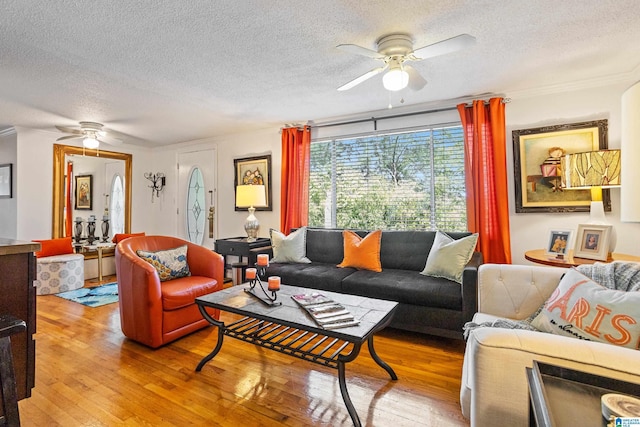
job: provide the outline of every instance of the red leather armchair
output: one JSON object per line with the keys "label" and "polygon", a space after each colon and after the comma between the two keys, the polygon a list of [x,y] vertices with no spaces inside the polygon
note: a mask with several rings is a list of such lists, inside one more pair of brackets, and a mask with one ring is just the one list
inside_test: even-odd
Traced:
{"label": "red leather armchair", "polygon": [[[163,236],[141,236],[128,238],[119,242],[116,247],[115,258],[120,310],[121,328],[125,336],[153,348],[156,348],[209,325],[202,316],[195,302],[194,298],[223,289],[224,262],[222,256],[206,248],[175,237]],[[175,248],[187,244],[187,262],[192,276],[161,282],[155,268],[137,255],[136,250],[143,250],[153,252]],[[219,318],[219,310],[208,310],[215,318]]]}

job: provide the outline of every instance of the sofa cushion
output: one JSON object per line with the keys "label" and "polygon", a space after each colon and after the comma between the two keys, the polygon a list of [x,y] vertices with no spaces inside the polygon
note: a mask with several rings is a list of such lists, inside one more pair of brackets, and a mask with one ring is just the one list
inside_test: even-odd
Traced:
{"label": "sofa cushion", "polygon": [[551,333],[585,340],[602,342],[637,349],[640,345],[640,292],[627,292],[608,289],[604,287],[572,268],[562,278],[558,286],[551,295],[538,315],[532,320],[532,325],[540,330]]}
{"label": "sofa cushion", "polygon": [[344,245],[344,257],[342,262],[336,266],[341,267],[350,267],[358,269],[369,270],[376,272],[381,272],[382,270],[380,259],[380,248],[382,232],[380,229],[367,234],[364,238],[354,232],[349,230],[343,231]]}
{"label": "sofa cushion", "polygon": [[187,261],[187,244],[179,247],[170,249],[153,252],[141,250],[136,251],[137,255],[155,268],[159,275],[160,281],[167,281],[191,275]]}
{"label": "sofa cushion", "polygon": [[356,271],[354,268],[338,268],[333,264],[329,264],[313,262],[309,264],[270,264],[265,273],[265,277],[274,275],[281,277],[282,284],[289,284],[314,289],[318,289],[336,292],[342,292],[342,284],[343,279]]}
{"label": "sofa cushion", "polygon": [[306,257],[306,227],[303,227],[296,230],[287,236],[277,230],[271,229],[270,232],[273,255],[271,262],[276,263],[308,263],[312,262]]}
{"label": "sofa cushion", "polygon": [[198,276],[189,276],[178,279],[164,282],[161,287],[161,294],[163,310],[169,311],[178,309],[195,304],[195,298],[217,291],[219,286],[217,280],[208,277]]}
{"label": "sofa cushion", "polygon": [[437,231],[434,243],[429,253],[424,269],[421,274],[437,277],[445,278],[456,282],[462,284],[462,277],[465,266],[471,258],[477,243],[478,235],[474,234],[457,240],[440,231]]}
{"label": "sofa cushion", "polygon": [[307,228],[307,249],[306,256],[313,262],[323,263],[336,265],[342,261],[344,256],[344,239],[342,233],[343,229],[329,229]]}
{"label": "sofa cushion", "polygon": [[379,273],[365,270],[357,271],[343,279],[342,286],[345,293],[394,301],[413,305],[460,310],[462,306],[462,297],[460,285],[443,278],[425,276],[415,271],[386,269]]}
{"label": "sofa cushion", "polygon": [[34,240],[32,241],[40,243],[41,247],[40,251],[35,252],[35,256],[38,258],[49,257],[49,256],[70,254],[74,253],[74,249],[72,243],[72,237],[64,237],[62,238],[39,240]]}

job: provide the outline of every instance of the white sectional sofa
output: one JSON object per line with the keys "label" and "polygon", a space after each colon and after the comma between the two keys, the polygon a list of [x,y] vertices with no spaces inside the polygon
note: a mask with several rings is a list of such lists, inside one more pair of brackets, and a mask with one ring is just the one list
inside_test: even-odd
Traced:
{"label": "white sectional sofa", "polygon": [[[531,367],[534,360],[617,379],[640,384],[640,351],[591,341],[585,341],[536,331],[483,327],[472,330],[467,341],[464,359],[460,397],[461,406],[464,416],[470,419],[471,426],[528,426],[529,397],[525,368]],[[547,299],[558,284],[566,269],[553,267],[485,264],[478,269],[478,310],[473,321],[478,324],[498,317],[520,320],[525,319],[535,312]]]}

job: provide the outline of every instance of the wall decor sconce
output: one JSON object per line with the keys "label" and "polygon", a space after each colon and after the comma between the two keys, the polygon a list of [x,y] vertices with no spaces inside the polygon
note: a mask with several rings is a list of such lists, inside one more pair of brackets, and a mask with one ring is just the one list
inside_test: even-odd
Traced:
{"label": "wall decor sconce", "polygon": [[148,173],[144,173],[145,178],[151,181],[152,185],[147,186],[152,189],[152,204],[153,200],[155,194],[155,197],[159,197],[160,192],[161,192],[166,184],[166,178],[164,173],[158,173],[154,174],[150,172]]}

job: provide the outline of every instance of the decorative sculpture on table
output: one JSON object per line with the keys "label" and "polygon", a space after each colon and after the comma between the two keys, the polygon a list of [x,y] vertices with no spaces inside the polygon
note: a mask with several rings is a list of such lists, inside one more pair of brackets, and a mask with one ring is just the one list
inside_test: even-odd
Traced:
{"label": "decorative sculpture on table", "polygon": [[81,217],[76,217],[75,221],[75,232],[74,239],[76,243],[80,243],[82,239],[83,227],[82,223],[83,221]]}
{"label": "decorative sculpture on table", "polygon": [[[281,281],[279,276],[270,276],[268,279],[267,290],[265,290],[260,277],[264,275],[269,263],[267,254],[259,254],[257,259],[256,268],[247,268],[245,272],[246,279],[249,280],[249,287],[244,289],[245,292],[253,296],[268,306],[279,306],[283,303],[277,301],[277,293],[280,289],[280,283]],[[264,297],[257,293],[259,288]]]}
{"label": "decorative sculpture on table", "polygon": [[87,231],[88,235],[87,236],[87,240],[89,245],[92,245],[95,240],[96,240],[95,233],[96,223],[95,225],[96,220],[94,215],[90,215],[87,221]]}

